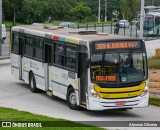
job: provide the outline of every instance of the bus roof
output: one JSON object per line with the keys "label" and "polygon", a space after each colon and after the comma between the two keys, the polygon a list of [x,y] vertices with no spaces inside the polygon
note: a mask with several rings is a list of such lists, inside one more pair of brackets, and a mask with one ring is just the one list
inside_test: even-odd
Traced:
{"label": "bus roof", "polygon": [[145,6],[144,9],[160,9],[160,6]]}
{"label": "bus roof", "polygon": [[89,41],[104,40],[108,40],[113,39],[111,40],[118,39],[127,39],[134,40],[138,38],[132,38],[118,35],[106,34],[102,34],[104,33],[97,35],[99,34],[90,34],[82,35],[77,32],[82,31],[86,32],[85,31],[87,30],[78,29],[68,28],[61,28],[57,26],[45,25],[24,25],[22,26],[16,26],[12,27],[12,31],[23,32],[27,34],[43,37],[45,37],[47,35],[53,36],[54,35],[63,36],[73,38],[84,41]]}
{"label": "bus roof", "polygon": [[148,12],[150,13],[146,13],[145,15],[149,15],[160,16],[160,12]]}

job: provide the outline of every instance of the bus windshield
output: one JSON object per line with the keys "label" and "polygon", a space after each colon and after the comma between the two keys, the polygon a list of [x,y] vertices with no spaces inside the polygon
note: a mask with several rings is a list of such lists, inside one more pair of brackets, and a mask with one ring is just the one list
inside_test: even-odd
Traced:
{"label": "bus windshield", "polygon": [[104,82],[124,83],[128,83],[142,81],[146,79],[147,77],[147,72],[146,55],[145,53],[135,52],[128,52],[126,53],[113,53],[105,54],[103,53],[99,54],[95,54],[91,55],[91,78],[92,82],[98,82],[102,83]]}

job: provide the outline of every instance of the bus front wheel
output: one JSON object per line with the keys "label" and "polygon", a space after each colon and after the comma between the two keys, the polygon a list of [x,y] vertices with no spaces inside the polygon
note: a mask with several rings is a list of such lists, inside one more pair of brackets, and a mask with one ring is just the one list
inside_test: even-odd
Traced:
{"label": "bus front wheel", "polygon": [[31,73],[29,77],[29,85],[32,92],[34,93],[38,92],[38,89],[36,87],[36,81],[33,73]]}
{"label": "bus front wheel", "polygon": [[81,109],[80,108],[80,106],[77,106],[77,101],[76,94],[73,88],[69,88],[67,92],[67,103],[70,109],[77,110]]}

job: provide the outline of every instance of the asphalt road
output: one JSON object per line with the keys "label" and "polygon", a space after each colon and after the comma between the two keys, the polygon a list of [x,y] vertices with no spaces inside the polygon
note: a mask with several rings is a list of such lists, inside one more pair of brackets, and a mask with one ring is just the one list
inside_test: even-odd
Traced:
{"label": "asphalt road", "polygon": [[[10,65],[8,65],[4,64],[10,61],[1,61],[0,64],[0,78],[0,106],[3,107],[15,108],[16,109],[30,112],[42,115],[45,115],[50,117],[61,118],[74,121],[160,121],[160,108],[155,106],[150,105],[149,107],[141,108],[135,108],[131,110],[124,111],[120,110],[100,111],[101,112],[93,111],[89,111],[85,110],[79,111],[72,110],[68,108],[66,101],[62,100],[58,98],[53,98],[49,97],[44,93],[32,93],[29,88],[28,85],[18,80],[11,75]],[[121,129],[125,129],[123,130],[131,129],[133,128],[118,128]],[[145,130],[150,130],[149,126],[148,128],[142,128]],[[94,125],[98,125],[98,122],[94,122]],[[158,130],[158,128],[150,128],[153,129]],[[139,129],[138,127],[135,129]],[[111,129],[115,129],[117,128],[113,128]]]}
{"label": "asphalt road", "polygon": [[145,43],[148,57],[149,56],[154,56],[155,55],[155,51],[158,47],[160,50],[160,39],[155,40],[147,41]]}
{"label": "asphalt road", "polygon": [[6,38],[4,42],[4,44],[2,44],[2,55],[5,56],[9,56],[10,55],[9,51],[10,53],[10,32],[7,31],[6,34]]}

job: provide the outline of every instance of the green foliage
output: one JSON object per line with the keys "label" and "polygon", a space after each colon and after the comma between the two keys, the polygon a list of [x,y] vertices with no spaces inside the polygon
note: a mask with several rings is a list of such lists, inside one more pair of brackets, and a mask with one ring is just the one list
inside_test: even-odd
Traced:
{"label": "green foliage", "polygon": [[14,12],[18,12],[22,9],[24,2],[24,0],[2,0],[3,12],[4,18],[10,20],[14,19],[13,18],[13,14]]}
{"label": "green foliage", "polygon": [[[90,21],[94,22],[97,21],[98,9],[98,5],[99,1],[97,0],[3,0],[3,20],[9,20],[9,21],[13,20],[14,12],[16,12],[15,14],[16,22],[24,23],[28,23],[30,24],[34,22],[42,22],[46,21],[49,16],[54,17],[54,20],[60,20],[75,21],[77,20],[87,22],[85,21]],[[119,16],[121,16],[120,5],[120,0],[107,0],[107,19],[110,20],[114,17],[113,12],[117,11],[118,13],[119,11]],[[101,0],[101,21],[104,21],[105,15],[105,1],[106,0]],[[136,13],[131,10],[125,10],[126,16],[127,17],[131,18],[136,15],[134,14]],[[121,0],[122,1],[130,1],[126,3],[131,3],[132,7],[133,7],[136,2],[133,1],[139,1],[137,0]]]}
{"label": "green foliage", "polygon": [[160,59],[155,57],[150,57],[148,60],[149,65],[149,69],[160,69]]}
{"label": "green foliage", "polygon": [[[40,129],[45,130],[49,130],[56,129],[61,130],[59,129],[66,130],[79,130],[83,129],[90,130],[103,130],[102,128],[92,127],[94,126],[85,125],[81,124],[66,120],[62,119],[53,118],[45,116],[38,115],[34,114],[28,112],[20,111],[13,109],[0,107],[0,113],[1,111],[0,117],[0,121],[12,121],[10,122],[24,121],[26,123],[31,122],[33,121],[34,123],[39,122],[41,123],[42,121],[42,128],[38,128],[37,129],[38,130]],[[45,123],[49,122],[50,122],[50,124],[54,127],[47,127],[47,124],[46,125],[44,124],[44,128],[43,125],[44,122]],[[25,130],[31,129],[35,130],[36,128],[23,128]],[[18,128],[14,128],[17,130]],[[9,129],[15,129],[13,128],[12,128]],[[23,129],[22,128],[19,128],[19,129]],[[7,129],[6,127],[5,130]],[[68,127],[65,127],[66,126]]]}
{"label": "green foliage", "polygon": [[85,21],[88,22],[90,22],[97,21],[98,17],[94,14],[91,15],[86,17]]}
{"label": "green foliage", "polygon": [[13,20],[13,12],[16,12],[16,21],[18,22],[29,23],[38,22],[42,22],[46,21],[49,16],[55,17],[53,18],[55,19],[60,19],[64,17],[64,15],[69,14],[69,11],[71,7],[71,5],[75,6],[74,3],[75,0],[68,0],[70,1],[64,0],[44,0],[46,1],[42,0],[3,0],[3,5],[4,15],[5,20]]}
{"label": "green foliage", "polygon": [[159,106],[160,108],[160,99],[156,98],[149,98],[149,104]]}
{"label": "green foliage", "polygon": [[[76,21],[78,18],[78,20],[91,21],[93,20],[94,22],[97,21],[98,7],[98,0],[44,0],[3,0],[3,20],[13,20],[13,15],[15,11],[16,13],[16,22],[27,23],[32,24],[30,23],[37,22],[42,22],[46,21],[49,16],[55,17],[54,18],[55,20],[59,20]],[[110,19],[113,17],[113,16],[112,12],[119,9],[119,2],[116,0],[107,0],[107,18]],[[101,21],[104,21],[104,15],[105,9],[104,0],[101,0]],[[71,13],[72,8],[73,9],[76,8],[80,9],[80,11],[75,17],[75,14]],[[81,8],[83,4],[83,6],[85,7]]]}
{"label": "green foliage", "polygon": [[120,5],[121,13],[123,14],[124,18],[125,19],[126,19],[130,21],[131,21],[135,18],[136,18],[137,11],[141,10],[140,9],[140,4],[139,0],[120,0]]}
{"label": "green foliage", "polygon": [[77,5],[74,9],[73,7],[70,11],[72,15],[73,13],[73,17],[74,15],[81,23],[82,21],[83,20],[88,16],[91,14],[91,8],[88,7],[83,5],[84,4],[81,4]]}

